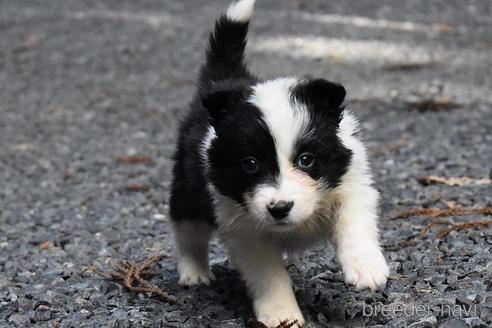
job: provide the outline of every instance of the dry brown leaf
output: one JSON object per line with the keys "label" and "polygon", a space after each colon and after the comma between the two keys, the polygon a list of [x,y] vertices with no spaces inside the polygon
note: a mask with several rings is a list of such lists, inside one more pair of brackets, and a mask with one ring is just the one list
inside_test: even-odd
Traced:
{"label": "dry brown leaf", "polygon": [[71,178],[74,174],[74,173],[73,169],[69,168],[66,168],[64,172],[63,177],[65,180]]}
{"label": "dry brown leaf", "polygon": [[22,52],[33,46],[37,45],[39,42],[39,37],[35,35],[32,35],[22,43],[13,48],[13,51],[16,52]]}
{"label": "dry brown leaf", "polygon": [[446,97],[436,97],[438,98],[424,99],[416,101],[408,101],[407,104],[409,107],[414,108],[420,111],[436,111],[446,109],[451,109],[456,108],[462,106]]}
{"label": "dry brown leaf", "polygon": [[121,156],[117,158],[117,162],[123,163],[136,165],[137,164],[150,164],[152,163],[152,159],[149,157],[147,156],[134,155],[130,156]]}
{"label": "dry brown leaf", "polygon": [[125,187],[126,192],[127,191],[134,192],[144,192],[150,190],[150,186],[149,185],[141,184],[132,184]]}
{"label": "dry brown leaf", "polygon": [[458,30],[456,28],[447,24],[441,23],[443,24],[437,24],[433,25],[433,29],[437,32],[442,33],[454,33]]}
{"label": "dry brown leaf", "polygon": [[450,186],[478,185],[485,185],[492,184],[492,179],[475,179],[467,177],[449,177],[451,178],[435,176],[431,175],[432,176],[427,176],[420,179],[419,178],[419,182],[425,186],[433,184],[442,184]]}
{"label": "dry brown leaf", "polygon": [[51,246],[50,241],[45,241],[39,244],[39,246],[40,248],[44,250],[48,250]]}

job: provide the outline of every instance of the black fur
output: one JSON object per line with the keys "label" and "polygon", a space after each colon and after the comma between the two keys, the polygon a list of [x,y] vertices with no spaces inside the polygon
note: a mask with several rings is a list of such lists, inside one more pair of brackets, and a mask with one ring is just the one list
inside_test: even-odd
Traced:
{"label": "black fur", "polygon": [[[205,64],[201,67],[197,94],[191,104],[191,108],[180,127],[174,166],[170,205],[171,216],[174,221],[191,220],[205,220],[211,224],[215,223],[212,199],[207,184],[211,183],[222,194],[230,197],[240,204],[244,204],[244,195],[260,183],[269,183],[275,185],[279,172],[274,141],[259,109],[246,102],[252,91],[252,87],[259,82],[257,78],[250,74],[244,63],[244,53],[248,23],[233,22],[223,16],[216,22],[215,31],[211,34]],[[320,79],[303,81],[291,91],[292,101],[306,104],[311,114],[311,120],[309,128],[313,133],[300,137],[296,146],[296,157],[305,152],[312,153],[316,158],[315,164],[305,172],[329,188],[337,185],[349,165],[352,153],[342,145],[336,134],[343,112],[341,105],[345,96],[345,90],[341,85]],[[210,125],[214,127],[217,137],[212,143],[208,151],[209,168],[206,176],[201,147],[203,141]],[[241,164],[243,159],[251,155],[258,161],[259,171],[254,174],[250,174],[243,170]],[[292,158],[294,164],[297,158]]]}
{"label": "black fur", "polygon": [[333,188],[339,184],[342,176],[347,172],[352,156],[352,151],[343,146],[342,142],[337,135],[339,124],[343,117],[343,112],[344,108],[342,104],[346,94],[345,88],[342,85],[322,79],[311,79],[300,83],[292,91],[292,95],[293,101],[305,104],[310,112],[311,118],[307,131],[313,132],[301,137],[297,142],[296,147],[298,156],[306,152],[313,154],[316,159],[315,164],[306,171],[314,180],[321,180],[326,188]]}
{"label": "black fur", "polygon": [[248,22],[242,23],[229,20],[224,14],[216,21],[214,33],[210,34],[209,44],[206,56],[206,63],[202,66],[200,74],[200,87],[203,91],[212,85],[216,81],[220,81],[229,79],[246,78],[250,78],[251,76],[246,67],[244,61],[244,55],[246,44],[246,37],[248,29]]}
{"label": "black fur", "polygon": [[[180,126],[177,147],[174,156],[173,180],[171,189],[170,206],[171,217],[174,221],[191,220],[204,220],[214,225],[215,219],[212,204],[212,199],[207,187],[208,181],[204,174],[205,170],[200,147],[209,126],[210,117],[208,109],[203,106],[202,101],[215,93],[230,90],[240,90],[237,88],[247,88],[256,83],[257,79],[248,72],[244,63],[244,53],[248,23],[231,22],[226,16],[222,16],[216,23],[214,32],[210,37],[209,44],[206,55],[206,61],[201,67],[199,80],[198,91],[191,104],[190,110]],[[220,112],[221,106],[215,109],[211,107],[211,112]],[[220,159],[218,155],[214,155],[221,164],[225,159]],[[211,178],[217,177],[219,173],[212,173]],[[228,174],[232,176],[232,170],[227,170]],[[212,106],[212,100],[208,104]]]}
{"label": "black fur", "polygon": [[[213,142],[209,151],[210,171],[208,177],[221,194],[229,196],[241,205],[244,201],[243,196],[261,182],[275,183],[279,172],[276,155],[274,141],[262,116],[261,112],[254,106],[244,102],[240,102],[235,105],[217,121],[213,124],[218,138]],[[242,169],[241,161],[245,158],[250,156],[255,158],[259,165],[259,172],[252,175]]]}
{"label": "black fur", "polygon": [[334,124],[338,125],[342,118],[343,110],[342,104],[346,94],[345,88],[340,84],[318,78],[319,79],[309,79],[302,82],[297,85],[292,92],[292,98],[296,101],[306,104],[311,111],[315,113],[319,113],[323,112],[324,118],[328,119]]}

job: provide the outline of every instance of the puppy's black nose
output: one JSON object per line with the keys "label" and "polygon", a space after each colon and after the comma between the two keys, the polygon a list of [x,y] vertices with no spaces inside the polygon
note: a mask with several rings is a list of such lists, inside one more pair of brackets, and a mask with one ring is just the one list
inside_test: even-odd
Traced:
{"label": "puppy's black nose", "polygon": [[292,208],[294,203],[291,201],[287,202],[282,200],[283,201],[278,201],[278,202],[267,205],[267,208],[269,212],[275,219],[279,220],[285,218],[288,214]]}

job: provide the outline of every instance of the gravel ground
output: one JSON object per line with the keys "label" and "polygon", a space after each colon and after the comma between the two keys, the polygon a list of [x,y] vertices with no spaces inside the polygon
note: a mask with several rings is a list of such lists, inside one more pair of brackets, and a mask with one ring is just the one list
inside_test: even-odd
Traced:
{"label": "gravel ground", "polygon": [[[212,245],[212,268],[218,279],[211,287],[178,289],[173,246],[169,232],[167,201],[170,177],[170,160],[177,124],[192,96],[194,79],[214,17],[225,7],[224,1],[78,1],[74,0],[26,1],[0,0],[0,307],[0,327],[243,327],[253,313],[243,285],[218,243]],[[492,55],[492,3],[486,0],[419,0],[396,3],[390,0],[346,1],[299,0],[285,1],[263,0],[259,2],[252,26],[248,57],[253,70],[264,77],[293,74],[322,76],[343,82],[349,91],[348,108],[361,117],[363,130],[370,148],[377,187],[382,193],[381,223],[382,239],[394,277],[382,292],[358,292],[344,285],[340,269],[329,246],[308,251],[290,268],[300,306],[310,322],[307,327],[369,326],[376,327],[486,327],[492,325],[492,227],[461,230],[439,240],[437,227],[424,237],[418,234],[431,221],[422,217],[390,221],[391,215],[410,208],[429,205],[436,196],[471,207],[492,206],[492,185],[454,187],[438,185],[424,187],[416,180],[424,175],[490,177],[492,165]],[[147,295],[137,295],[82,269],[92,265],[107,270],[115,259],[141,260],[155,254],[164,256],[152,281],[178,298],[178,304],[168,305]],[[407,102],[434,97],[444,98],[460,107],[435,111],[418,111]],[[118,156],[141,155],[150,157],[152,162],[134,165],[117,161]],[[479,215],[450,218],[458,223],[488,218]],[[401,67],[402,63],[414,63],[414,67]],[[404,315],[397,306],[404,306]]]}

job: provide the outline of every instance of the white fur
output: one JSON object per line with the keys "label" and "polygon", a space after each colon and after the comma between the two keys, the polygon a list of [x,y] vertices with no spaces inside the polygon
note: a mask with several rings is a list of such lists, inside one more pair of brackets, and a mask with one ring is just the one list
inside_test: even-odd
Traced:
{"label": "white fur", "polygon": [[249,21],[252,15],[254,7],[255,0],[240,0],[240,1],[233,3],[228,7],[226,15],[230,20],[244,23]]}
{"label": "white fur", "polygon": [[[355,134],[358,130],[356,118],[346,112],[340,124],[338,135],[344,146],[352,151],[353,157],[346,174],[342,177],[340,185],[331,190],[321,189],[318,183],[295,167],[294,163],[296,159],[295,145],[298,138],[310,133],[307,129],[310,118],[309,110],[291,98],[291,90],[299,81],[294,78],[280,78],[255,85],[249,102],[259,108],[275,142],[275,150],[280,172],[276,185],[265,184],[256,187],[254,191],[245,196],[246,207],[221,194],[209,182],[208,186],[213,199],[219,234],[228,249],[231,259],[243,276],[254,303],[256,318],[269,327],[275,327],[284,321],[297,321],[298,328],[305,322],[295,298],[291,280],[285,267],[282,252],[302,250],[320,241],[331,238],[334,245],[345,276],[345,281],[359,288],[376,288],[385,284],[389,271],[379,246],[377,224],[377,211],[378,193],[373,187],[364,145]],[[181,285],[209,284],[215,278],[208,265],[208,244],[212,234],[211,228],[208,224],[195,221],[184,221],[174,226],[180,257],[178,268]],[[256,0],[241,0],[230,5],[226,14],[229,20],[246,23],[250,20]],[[293,202],[293,207],[284,221],[289,223],[287,228],[279,227],[269,214],[265,205],[281,200]],[[201,143],[199,151],[204,163],[204,171],[209,169],[208,151],[213,141],[217,136],[214,129],[210,126]]]}
{"label": "white fur", "polygon": [[205,175],[209,167],[208,150],[211,146],[212,142],[216,137],[216,132],[213,126],[210,125],[200,145],[199,151],[202,158],[203,168]]}
{"label": "white fur", "polygon": [[237,266],[246,282],[249,291],[254,301],[254,309],[257,319],[269,327],[275,327],[285,320],[292,321],[297,320],[299,328],[304,323],[304,319],[295,298],[292,287],[292,283],[285,266],[282,255],[282,249],[276,245],[272,239],[258,234],[254,236],[238,234],[232,238],[228,238],[227,242],[232,262]]}
{"label": "white fur", "polygon": [[212,230],[209,224],[191,221],[185,221],[174,225],[175,234],[180,258],[178,265],[179,278],[179,284],[183,286],[191,286],[201,284],[209,285],[211,281],[215,280],[214,274],[209,270],[208,255],[208,246],[210,238],[212,234]]}
{"label": "white fur", "polygon": [[212,141],[216,138],[216,134],[215,130],[213,126],[209,126],[204,138],[201,143],[200,148],[200,153],[202,158],[206,163],[208,160],[208,149],[210,148]]}
{"label": "white fur", "polygon": [[[218,193],[213,186],[209,185],[211,192],[214,196],[219,234],[229,250],[231,258],[241,273],[254,300],[254,307],[257,318],[271,328],[286,320],[298,320],[299,325],[305,322],[292,292],[291,281],[284,266],[282,252],[302,250],[320,241],[331,238],[335,246],[347,283],[355,285],[357,289],[366,288],[375,289],[385,284],[389,271],[379,246],[377,224],[377,211],[378,193],[373,187],[365,147],[355,134],[358,130],[357,121],[349,112],[345,113],[340,125],[338,135],[344,145],[354,153],[351,163],[339,186],[329,192],[323,192],[307,187],[299,177],[291,175],[294,145],[297,137],[308,132],[306,128],[309,118],[309,112],[291,101],[289,90],[296,83],[297,79],[279,79],[259,84],[253,88],[253,95],[249,101],[260,109],[274,139],[280,168],[279,188],[269,185],[260,186],[246,199],[248,211],[231,199]],[[289,217],[295,228],[290,230],[272,229],[264,205],[273,200],[294,200],[295,204]],[[207,150],[215,134],[209,131],[202,145]]]}
{"label": "white fur", "polygon": [[293,162],[298,154],[294,153],[296,140],[301,136],[309,133],[306,129],[309,122],[309,114],[306,108],[295,103],[291,99],[290,92],[299,80],[292,78],[280,78],[262,83],[254,86],[252,95],[249,101],[262,111],[263,117],[268,126],[275,143],[276,155],[279,165],[280,173],[278,179],[278,188],[268,184],[258,186],[255,191],[247,198],[247,205],[251,212],[257,214],[255,218],[265,221],[275,227],[275,222],[267,212],[266,207],[270,202],[285,201],[292,201],[294,205],[288,216],[284,221],[291,224],[299,224],[313,214],[321,196],[316,187],[310,184],[314,181],[294,168]]}
{"label": "white fur", "polygon": [[379,194],[372,186],[372,178],[370,174],[365,147],[362,142],[354,134],[358,129],[356,120],[350,115],[345,115],[340,126],[339,136],[345,147],[352,150],[353,157],[347,173],[343,176],[340,186],[333,192],[340,205],[333,235],[333,240],[337,250],[337,256],[342,266],[346,282],[355,285],[357,289],[367,288],[374,289],[385,285],[389,271],[388,267],[380,249],[377,225],[377,207]]}
{"label": "white fur", "polygon": [[274,138],[277,152],[284,157],[280,160],[288,161],[287,156],[292,152],[296,138],[300,135],[304,133],[306,126],[309,122],[309,116],[306,108],[294,108],[294,104],[291,100],[290,91],[296,84],[299,80],[292,78],[278,78],[280,79],[271,80],[258,84],[253,87],[253,94],[248,101],[257,107],[262,111],[264,118],[269,127],[271,133]]}

